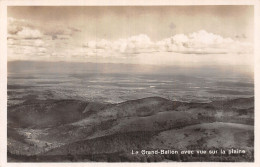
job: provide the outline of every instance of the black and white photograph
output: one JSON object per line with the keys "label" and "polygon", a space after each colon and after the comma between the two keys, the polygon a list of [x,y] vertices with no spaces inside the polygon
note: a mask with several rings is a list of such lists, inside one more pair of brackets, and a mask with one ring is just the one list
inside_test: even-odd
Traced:
{"label": "black and white photograph", "polygon": [[7,103],[7,163],[23,162],[38,163],[62,162],[71,163],[116,162],[161,163],[208,162],[255,162],[255,67],[254,62],[255,10],[253,5],[135,5],[110,6],[106,5],[86,6],[29,6],[7,6]]}

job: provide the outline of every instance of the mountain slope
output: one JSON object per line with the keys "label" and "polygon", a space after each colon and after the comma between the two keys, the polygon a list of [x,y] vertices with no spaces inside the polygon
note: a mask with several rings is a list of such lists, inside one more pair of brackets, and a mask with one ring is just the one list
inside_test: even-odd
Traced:
{"label": "mountain slope", "polygon": [[[57,155],[65,156],[72,153],[78,155],[86,155],[92,152],[98,155],[117,154],[128,154],[130,148],[134,149],[185,148],[196,148],[203,147],[207,148],[216,147],[239,147],[249,150],[253,147],[254,98],[245,98],[207,103],[189,103],[173,101],[159,97],[148,97],[150,98],[138,99],[116,104],[104,104],[72,100],[58,100],[38,101],[20,104],[9,108],[8,113],[8,143],[9,141],[8,150],[10,154],[18,153],[25,156],[32,155],[46,156]],[[23,143],[16,141],[15,136],[19,136],[19,141],[23,141]],[[224,142],[230,141],[229,146]]]}

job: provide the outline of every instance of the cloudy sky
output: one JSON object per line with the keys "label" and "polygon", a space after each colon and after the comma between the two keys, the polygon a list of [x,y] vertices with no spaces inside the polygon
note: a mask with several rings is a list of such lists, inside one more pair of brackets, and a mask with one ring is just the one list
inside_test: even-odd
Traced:
{"label": "cloudy sky", "polygon": [[253,7],[247,6],[180,6],[126,7],[87,7],[8,7],[8,61],[19,60],[60,61],[125,63],[167,65],[233,64],[245,65],[252,64],[253,58],[253,30],[254,24]]}

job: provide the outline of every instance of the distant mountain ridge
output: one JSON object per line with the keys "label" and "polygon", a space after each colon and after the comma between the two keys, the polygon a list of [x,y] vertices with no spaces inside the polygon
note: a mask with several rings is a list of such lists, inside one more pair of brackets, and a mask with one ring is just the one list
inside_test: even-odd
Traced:
{"label": "distant mountain ridge", "polygon": [[[136,116],[141,117],[149,116],[155,114],[159,112],[168,111],[179,111],[198,108],[203,109],[211,110],[224,109],[232,109],[232,113],[240,109],[249,109],[254,107],[254,97],[248,98],[241,98],[232,100],[224,101],[215,101],[211,103],[189,103],[185,102],[173,101],[160,97],[149,97],[141,99],[131,100],[116,104],[103,103],[91,102],[86,102],[78,100],[35,100],[25,101],[24,103],[13,106],[8,109],[8,116],[11,123],[13,119],[19,122],[19,126],[22,126],[24,120],[25,127],[30,126],[38,127],[39,128],[47,126],[58,126],[52,122],[60,122],[59,118],[63,120],[60,124],[65,124],[74,122],[77,120],[81,120],[85,117],[89,117],[89,116],[94,114],[101,115],[104,117],[113,117],[117,118],[124,117]],[[27,116],[30,116],[30,120],[26,120]],[[48,122],[47,120],[53,120]],[[46,122],[43,120],[46,119]],[[47,115],[51,115],[47,117]]]}
{"label": "distant mountain ridge", "polygon": [[111,63],[104,63],[82,62],[61,62],[27,61],[9,61],[7,67],[8,65],[8,73],[23,73],[27,74],[36,73],[48,73],[52,74],[67,73],[76,73],[74,74],[83,73],[108,73],[131,74],[165,74],[163,75],[176,74],[198,75],[211,76],[225,76],[227,71],[229,72],[229,75],[239,75],[244,76],[253,75],[251,66],[237,66],[236,70],[232,67],[224,65],[222,66],[188,66],[165,66],[142,64],[133,64]]}

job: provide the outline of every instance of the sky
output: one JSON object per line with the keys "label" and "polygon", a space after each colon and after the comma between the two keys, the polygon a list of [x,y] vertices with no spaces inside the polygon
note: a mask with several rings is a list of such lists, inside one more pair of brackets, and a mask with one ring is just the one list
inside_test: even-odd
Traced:
{"label": "sky", "polygon": [[244,65],[249,65],[253,63],[254,10],[252,6],[123,6],[112,6],[60,7],[20,7],[8,7],[8,60],[59,61],[86,62],[147,64],[160,65],[213,65],[217,64]]}

